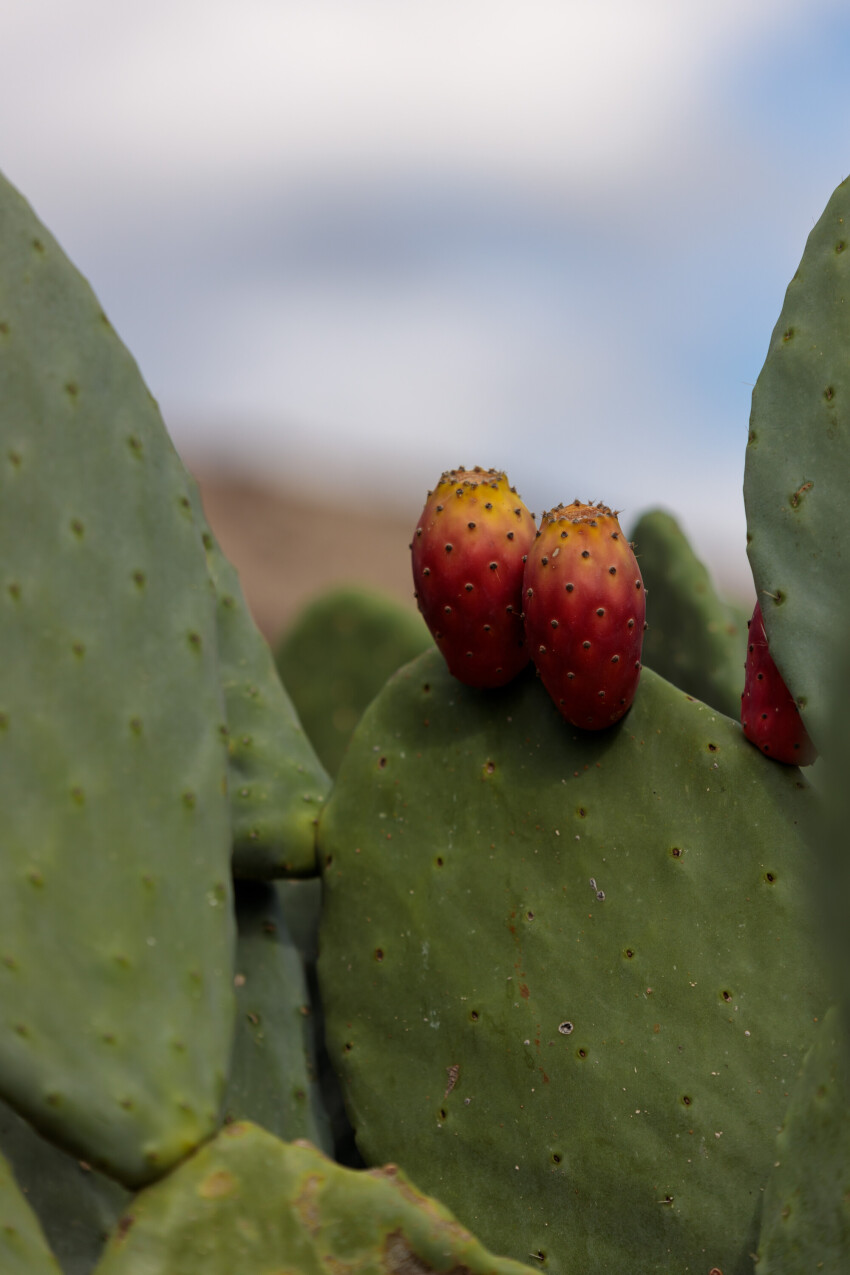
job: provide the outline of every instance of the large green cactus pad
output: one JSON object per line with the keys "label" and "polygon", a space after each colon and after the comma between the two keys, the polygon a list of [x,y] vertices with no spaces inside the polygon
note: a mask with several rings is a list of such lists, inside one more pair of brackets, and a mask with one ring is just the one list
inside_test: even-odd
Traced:
{"label": "large green cactus pad", "polygon": [[842,511],[850,484],[850,180],[845,180],[835,191],[808,239],[800,265],[788,288],[753,395],[744,484],[750,559],[772,654],[801,711],[813,741],[821,748],[830,702],[830,678],[835,652],[845,640],[835,600],[850,593],[850,563]]}
{"label": "large green cactus pad", "polygon": [[8,1162],[0,1153],[0,1269],[4,1275],[61,1275],[58,1263],[50,1251],[38,1220],[17,1185]]}
{"label": "large green cactus pad", "polygon": [[295,710],[279,678],[270,649],[256,627],[246,605],[237,572],[224,555],[206,523],[197,486],[192,484],[193,507],[202,529],[209,571],[216,590],[219,667],[228,721],[229,774],[233,832],[233,870],[235,877],[264,880],[277,877],[313,875],[316,871],[315,838],[318,813],[331,783],[305,734]]}
{"label": "large green cactus pad", "polygon": [[759,1275],[791,1275],[822,1271],[826,1275],[846,1275],[850,1253],[850,1086],[848,1080],[847,1040],[843,1033],[843,1020],[835,1008],[827,1014],[792,1092],[790,1104],[776,1146],[776,1158],[765,1195],[758,1267]]}
{"label": "large green cactus pad", "polygon": [[236,905],[238,932],[236,965],[237,1025],[224,1111],[227,1119],[249,1119],[288,1141],[304,1137],[328,1152],[331,1148],[330,1126],[319,1093],[311,1006],[302,957],[289,934],[275,885],[246,882],[237,884]]}
{"label": "large green cactus pad", "polygon": [[228,1060],[233,1019],[230,833],[224,717],[217,665],[214,596],[182,466],[166,435],[156,405],[88,287],[17,192],[0,179],[0,802],[3,814],[0,836],[0,1094],[50,1137],[130,1184],[147,1180],[184,1155],[215,1128]]}
{"label": "large green cactus pad", "polygon": [[472,691],[453,680],[435,651],[402,668],[362,718],[319,825],[326,896],[319,965],[331,1049],[366,1163],[395,1160],[496,1249],[520,1258],[534,1253],[554,1272],[746,1271],[757,1240],[756,1213],[793,1075],[827,997],[807,908],[807,857],[797,824],[813,797],[799,770],[773,765],[748,744],[735,724],[645,669],[631,713],[610,731],[584,734],[566,725],[531,674],[496,692]]}
{"label": "large green cactus pad", "polygon": [[705,565],[698,559],[676,519],[662,509],[654,509],[643,513],[631,531],[647,596],[648,631],[645,636],[642,659],[646,665],[698,699],[732,717],[739,718],[746,652],[746,625],[718,595]]}
{"label": "large green cactus pad", "polygon": [[327,770],[335,775],[359,717],[393,672],[433,644],[422,617],[390,597],[374,590],[353,586],[337,586],[318,596],[303,609],[278,645],[275,656],[277,667],[306,730]]}
{"label": "large green cactus pad", "polygon": [[285,1144],[253,1124],[231,1124],[167,1179],[141,1193],[123,1217],[96,1270],[96,1275],[261,1275],[284,1271],[299,1275],[339,1275],[343,1271],[366,1275],[438,1275],[528,1275],[528,1268],[490,1254],[438,1203],[424,1196],[393,1167],[361,1173],[339,1167],[307,1143]]}

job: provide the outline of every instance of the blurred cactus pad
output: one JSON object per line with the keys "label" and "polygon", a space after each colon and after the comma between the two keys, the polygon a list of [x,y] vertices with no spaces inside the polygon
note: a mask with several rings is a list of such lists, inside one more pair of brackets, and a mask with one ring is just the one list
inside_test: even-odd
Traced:
{"label": "blurred cactus pad", "polygon": [[678,521],[666,510],[656,509],[644,513],[630,530],[647,594],[647,628],[643,649],[643,663],[695,697],[733,718],[739,717],[746,653],[747,620],[738,608],[720,599],[705,565],[697,558]]}
{"label": "blurred cactus pad", "polygon": [[276,648],[276,665],[302,723],[326,771],[335,775],[352,733],[362,713],[389,677],[400,667],[433,644],[426,625],[416,611],[377,591],[354,586],[338,586],[317,597],[302,610]]}

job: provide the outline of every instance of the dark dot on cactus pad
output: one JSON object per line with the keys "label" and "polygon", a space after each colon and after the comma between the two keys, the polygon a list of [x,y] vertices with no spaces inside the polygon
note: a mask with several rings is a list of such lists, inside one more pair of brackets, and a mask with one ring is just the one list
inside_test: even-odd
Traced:
{"label": "dark dot on cactus pad", "polygon": [[595,527],[598,525],[597,521],[595,520],[590,520],[590,521],[589,525]]}
{"label": "dark dot on cactus pad", "polygon": [[453,548],[453,547],[451,543],[446,543],[445,546],[445,552],[447,553],[451,553]]}
{"label": "dark dot on cactus pad", "polygon": [[558,1028],[559,1034],[568,1035],[572,1033],[574,1029],[574,1025],[571,1021],[567,1020],[559,1024]]}
{"label": "dark dot on cactus pad", "polygon": [[75,642],[72,646],[73,654],[79,658],[83,657],[85,653],[85,647],[83,643],[79,642]]}
{"label": "dark dot on cactus pad", "polygon": [[672,847],[670,852],[672,857],[677,858],[681,858],[683,854],[682,848],[677,846]]}
{"label": "dark dot on cactus pad", "polygon": [[764,876],[764,880],[769,884],[775,883],[776,877],[773,872],[767,871]]}
{"label": "dark dot on cactus pad", "polygon": [[79,387],[74,381],[66,383],[64,389],[70,398],[75,399],[79,393]]}
{"label": "dark dot on cactus pad", "polygon": [[479,1014],[477,1010],[472,1010],[469,1015],[471,1022],[477,1022],[479,1019]]}
{"label": "dark dot on cactus pad", "polygon": [[325,858],[325,863],[326,867],[330,867],[333,862],[333,854],[328,854]]}
{"label": "dark dot on cactus pad", "polygon": [[782,338],[784,342],[788,342],[793,338],[794,334],[794,328],[788,328],[784,333]]}
{"label": "dark dot on cactus pad", "polygon": [[688,1106],[692,1105],[692,1100],[691,1096],[686,1094],[687,1095],[683,1095],[682,1100],[683,1105]]}
{"label": "dark dot on cactus pad", "polygon": [[350,1042],[346,1042],[344,1045],[344,1052],[348,1053],[353,1050],[353,1044]]}
{"label": "dark dot on cactus pad", "polygon": [[465,589],[468,593],[469,592],[473,591],[473,584],[469,582],[468,581],[465,585]]}
{"label": "dark dot on cactus pad", "polygon": [[444,860],[442,856],[437,856],[435,862],[437,867],[442,867],[444,864]]}
{"label": "dark dot on cactus pad", "polygon": [[624,954],[627,959],[632,959],[634,956],[634,950],[630,948],[625,948]]}
{"label": "dark dot on cactus pad", "polygon": [[527,920],[532,921],[534,918],[534,912],[530,910],[526,912],[526,916]]}
{"label": "dark dot on cactus pad", "polygon": [[140,570],[133,571],[132,577],[134,582],[138,588],[143,588],[146,582],[146,577],[144,572]]}
{"label": "dark dot on cactus pad", "polygon": [[377,962],[382,962],[384,958],[384,954],[383,949],[377,948],[374,953],[374,957]]}
{"label": "dark dot on cactus pad", "polygon": [[541,644],[538,648],[538,653],[542,654],[546,653],[546,646]]}
{"label": "dark dot on cactus pad", "polygon": [[713,743],[709,743],[707,746],[708,750],[713,752],[717,751],[717,745]]}
{"label": "dark dot on cactus pad", "polygon": [[8,461],[16,468],[20,468],[22,461],[20,454],[14,451],[9,451],[8,456]]}
{"label": "dark dot on cactus pad", "polygon": [[178,503],[179,503],[184,512],[191,512],[191,503],[187,496],[181,496]]}
{"label": "dark dot on cactus pad", "polygon": [[456,496],[458,497],[462,497],[463,495],[463,489],[459,487],[459,488],[456,489]]}
{"label": "dark dot on cactus pad", "polygon": [[611,663],[614,664],[618,663],[620,659],[620,657],[618,654],[614,654],[611,659]]}
{"label": "dark dot on cactus pad", "polygon": [[475,521],[471,521],[467,523],[469,531],[470,530],[474,530],[476,526]]}
{"label": "dark dot on cactus pad", "polygon": [[378,766],[382,769],[386,767],[387,763],[387,757],[383,756],[378,759]]}
{"label": "dark dot on cactus pad", "polygon": [[486,502],[485,507],[485,509],[490,510],[492,510],[493,507],[492,502]]}
{"label": "dark dot on cactus pad", "polygon": [[423,576],[427,577],[431,575],[431,570],[429,567],[425,567],[424,569],[423,567]]}
{"label": "dark dot on cactus pad", "polygon": [[498,569],[498,562],[492,561],[489,565],[489,570],[494,571]]}
{"label": "dark dot on cactus pad", "polygon": [[582,558],[586,559],[590,557],[590,554],[588,550],[584,550],[583,552],[582,550]]}
{"label": "dark dot on cactus pad", "polygon": [[603,607],[596,608],[596,614],[598,617],[602,617],[605,615],[605,611]]}
{"label": "dark dot on cactus pad", "polygon": [[573,680],[575,677],[575,673],[571,671],[568,671],[567,676],[568,680]]}
{"label": "dark dot on cactus pad", "polygon": [[141,457],[143,449],[140,439],[134,435],[128,437],[127,443],[130,449],[137,458]]}
{"label": "dark dot on cactus pad", "polygon": [[577,1051],[577,1057],[581,1060],[586,1059],[587,1055],[587,1051],[584,1047],[580,1047]]}
{"label": "dark dot on cactus pad", "polygon": [[835,392],[834,387],[828,386],[824,392],[824,397],[827,402],[831,402],[835,396]]}
{"label": "dark dot on cactus pad", "polygon": [[436,507],[436,512],[440,514],[443,510],[443,507],[444,508],[442,504],[438,504]]}
{"label": "dark dot on cactus pad", "polygon": [[445,1108],[441,1108],[439,1112],[439,1116],[441,1120],[445,1121],[447,1118],[447,1112]]}
{"label": "dark dot on cactus pad", "polygon": [[551,1158],[553,1163],[557,1165],[561,1163],[562,1157],[558,1152],[553,1153]]}
{"label": "dark dot on cactus pad", "polygon": [[559,626],[558,620],[553,618],[550,622],[550,624],[553,629],[557,629]]}
{"label": "dark dot on cactus pad", "polygon": [[71,529],[74,535],[80,538],[84,535],[84,526],[80,519],[74,517],[70,524]]}
{"label": "dark dot on cactus pad", "polygon": [[642,586],[641,581],[640,579],[639,579],[635,581],[635,585],[636,589],[640,590]]}
{"label": "dark dot on cactus pad", "polygon": [[484,633],[485,632],[489,633],[491,631],[491,627],[488,623],[483,626]]}
{"label": "dark dot on cactus pad", "polygon": [[533,589],[529,587],[526,591],[526,596],[529,598],[533,597]]}
{"label": "dark dot on cactus pad", "polygon": [[488,760],[485,765],[484,769],[486,774],[490,775],[494,773],[496,768],[495,764],[492,760]]}
{"label": "dark dot on cactus pad", "polygon": [[840,253],[844,250],[845,246],[845,242],[842,240],[837,243],[835,247],[835,252]]}
{"label": "dark dot on cactus pad", "polygon": [[582,646],[584,650],[588,650],[590,649],[591,645],[590,641],[586,640],[582,643]]}
{"label": "dark dot on cactus pad", "polygon": [[768,716],[766,712],[761,714],[761,720],[767,720]]}
{"label": "dark dot on cactus pad", "polygon": [[598,890],[596,893],[596,897],[598,901],[604,901],[606,896],[604,890]]}
{"label": "dark dot on cactus pad", "polygon": [[721,994],[724,1002],[731,1002],[733,998],[731,993],[727,990],[723,990]]}
{"label": "dark dot on cactus pad", "polygon": [[451,614],[452,610],[451,606],[447,604],[447,605],[444,606],[444,613],[447,614]]}
{"label": "dark dot on cactus pad", "polygon": [[547,565],[549,560],[548,556],[544,555],[541,560],[541,564],[542,566],[546,566]]}

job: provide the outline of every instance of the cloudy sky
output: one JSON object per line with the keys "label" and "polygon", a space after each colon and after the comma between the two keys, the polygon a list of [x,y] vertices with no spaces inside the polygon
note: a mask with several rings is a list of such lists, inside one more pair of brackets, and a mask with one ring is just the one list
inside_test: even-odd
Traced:
{"label": "cloudy sky", "polygon": [[750,392],[807,235],[837,183],[850,173],[850,5],[832,0],[448,0],[17,0],[4,15],[0,53],[0,169],[20,188],[90,281],[140,366],[184,455],[213,457],[258,474],[341,490],[359,503],[418,504],[444,468],[472,463],[503,468],[535,511],[578,496],[621,507],[626,526],[642,509],[662,503],[680,517],[705,557],[738,586],[747,582],[741,484]]}

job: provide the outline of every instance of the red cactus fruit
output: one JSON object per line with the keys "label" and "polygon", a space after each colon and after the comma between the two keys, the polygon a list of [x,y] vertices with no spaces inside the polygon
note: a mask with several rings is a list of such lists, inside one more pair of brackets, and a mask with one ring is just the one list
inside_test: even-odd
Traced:
{"label": "red cactus fruit", "polygon": [[771,656],[760,605],[757,601],[749,624],[748,649],[745,667],[745,686],[741,699],[741,721],[745,736],[770,759],[803,767],[810,764],[817,758],[817,751],[811,741],[796,704]]}
{"label": "red cactus fruit", "polygon": [[535,536],[535,521],[502,471],[457,469],[444,473],[428,500],[418,522],[411,547],[414,584],[418,606],[452,674],[468,686],[497,688],[513,679],[528,662],[522,619],[522,585],[524,558]]}
{"label": "red cactus fruit", "polygon": [[527,561],[524,576],[524,607],[527,644],[544,685],[563,716],[575,726],[591,730],[605,729],[621,718],[631,706],[639,682],[645,618],[645,595],[641,576],[632,548],[621,530],[616,514],[602,504],[583,504],[577,500],[571,505],[561,505],[545,514]]}

